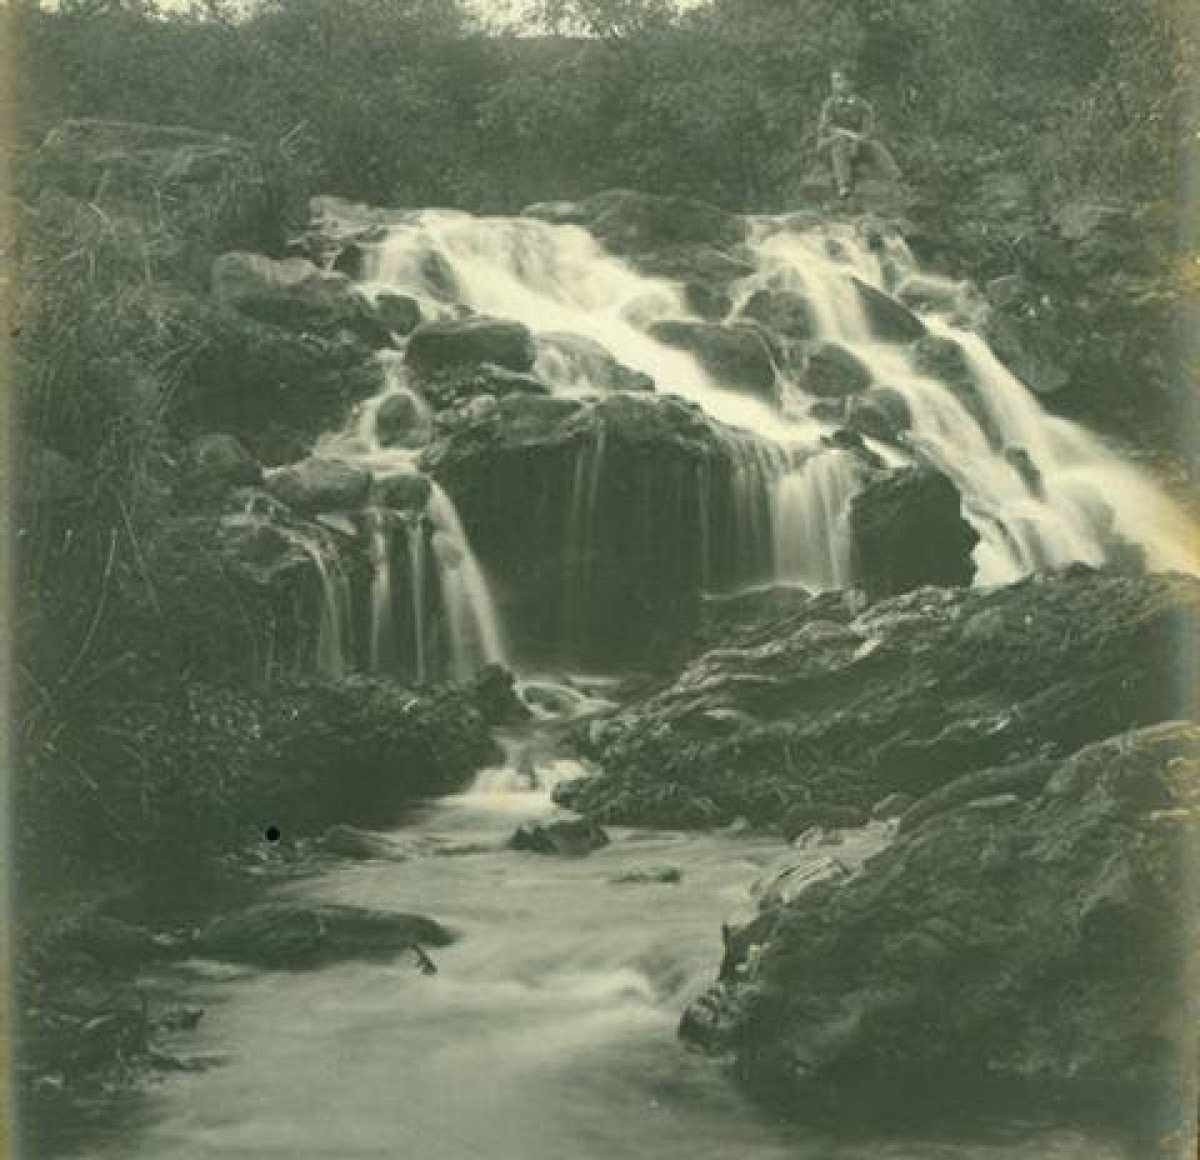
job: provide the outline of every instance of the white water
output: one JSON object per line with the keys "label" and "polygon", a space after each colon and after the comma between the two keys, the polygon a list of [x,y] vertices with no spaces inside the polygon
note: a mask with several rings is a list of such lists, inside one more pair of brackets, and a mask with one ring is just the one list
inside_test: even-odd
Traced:
{"label": "white water", "polygon": [[[425,511],[392,512],[377,505],[366,510],[366,532],[371,569],[370,624],[366,666],[375,673],[400,668],[422,681],[445,669],[455,679],[469,679],[482,664],[509,662],[504,637],[484,572],[475,556],[451,498],[430,479],[430,495]],[[409,383],[396,352],[382,352],[386,383],[381,393],[361,403],[344,430],[327,434],[318,443],[315,454],[354,464],[369,471],[378,486],[400,477],[419,475],[420,441],[427,441],[433,413],[424,399]],[[384,447],[380,439],[377,416],[388,400],[398,397],[409,399],[417,416],[415,446]],[[401,656],[397,611],[394,561],[396,542],[392,529],[398,521],[406,530],[402,545],[407,559],[409,602],[402,612],[411,630],[411,655]],[[430,521],[438,582],[438,606],[432,610],[426,589],[426,554],[423,519]],[[444,619],[445,657],[433,656],[431,617],[438,610]]]}
{"label": "white water", "polygon": [[[892,239],[876,254],[846,224],[794,232],[779,221],[760,219],[748,249],[758,269],[735,287],[735,305],[763,286],[801,291],[812,305],[821,337],[841,343],[865,361],[876,384],[894,389],[908,402],[914,420],[907,450],[867,443],[893,465],[920,457],[945,471],[963,490],[965,514],[979,533],[977,583],[1006,583],[1035,568],[1081,561],[1099,565],[1117,536],[1143,546],[1151,569],[1200,570],[1187,521],[1144,475],[1079,426],[1047,415],[1032,394],[998,362],[979,337],[935,313],[922,316],[932,332],[960,342],[1000,446],[991,446],[981,426],[947,385],[915,371],[906,347],[874,340],[850,274],[882,291],[918,271],[902,240]],[[641,275],[607,252],[583,229],[522,218],[485,218],[441,210],[407,214],[368,260],[368,289],[387,287],[417,296],[436,316],[453,314],[448,297],[482,314],[518,319],[538,333],[571,332],[599,341],[622,363],[653,376],[660,389],[700,403],[711,416],[757,435],[754,454],[743,456],[737,475],[739,552],[766,557],[768,576],[826,588],[847,582],[845,509],[858,484],[844,454],[822,448],[819,436],[833,428],[805,417],[811,402],[796,382],[782,381],[788,417],[762,402],[723,388],[692,356],[652,340],[644,328],[659,318],[690,318],[679,283]],[[577,535],[587,535],[589,496],[602,466],[597,455],[576,487]],[[1036,497],[1004,453],[1008,447],[1024,449],[1044,482],[1044,495]],[[561,393],[587,391],[578,364],[553,382],[559,360],[544,357],[538,365]]]}
{"label": "white water", "polygon": [[[751,913],[755,897],[785,863],[798,869],[787,881],[819,877],[831,853],[851,867],[880,844],[881,832],[861,832],[843,846],[792,853],[770,839],[613,830],[613,844],[580,860],[511,853],[503,845],[519,823],[551,814],[550,785],[578,770],[559,760],[536,768],[538,788],[530,789],[528,772],[510,767],[483,772],[470,791],[433,803],[393,838],[399,848],[420,852],[403,861],[348,865],[289,892],[323,901],[429,914],[460,934],[454,946],[431,951],[439,974],[423,978],[406,959],[392,964],[345,963],[310,973],[264,972],[196,961],[176,972],[170,984],[207,1010],[199,1028],[172,1046],[186,1054],[221,1057],[221,1067],[168,1079],[150,1092],[139,1129],[87,1154],[97,1160],[283,1160],[634,1160],[1127,1160],[1120,1148],[1080,1134],[1009,1126],[1004,1134],[904,1140],[863,1137],[854,1123],[833,1135],[779,1122],[746,1101],[717,1064],[684,1048],[674,1035],[682,1005],[711,981],[720,955],[719,922]],[[619,875],[666,864],[682,871],[677,884],[615,884]]]}
{"label": "white water", "polygon": [[349,584],[334,546],[325,537],[305,534],[295,529],[288,529],[288,536],[306,552],[312,561],[320,582],[321,606],[319,618],[316,666],[321,675],[339,679],[348,672],[352,633],[351,600]]}

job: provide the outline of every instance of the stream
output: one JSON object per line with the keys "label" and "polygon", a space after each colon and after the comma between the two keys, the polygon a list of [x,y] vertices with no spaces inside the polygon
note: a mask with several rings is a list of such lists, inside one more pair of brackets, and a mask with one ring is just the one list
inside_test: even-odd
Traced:
{"label": "stream", "polygon": [[[146,1092],[133,1125],[81,1155],[169,1160],[420,1158],[424,1160],[581,1160],[652,1157],[657,1160],[782,1159],[1011,1160],[1027,1157],[1102,1160],[1124,1152],[1074,1131],[1010,1127],[985,1139],[882,1139],[866,1137],[851,1123],[838,1138],[779,1121],[746,1100],[720,1064],[686,1049],[674,1035],[682,1006],[711,980],[721,956],[720,923],[753,910],[755,883],[772,880],[775,863],[826,862],[832,853],[851,869],[888,839],[882,824],[846,833],[841,845],[796,852],[762,836],[610,830],[611,845],[580,859],[512,852],[505,845],[520,822],[553,815],[549,784],[578,770],[557,760],[539,768],[538,790],[513,769],[484,770],[469,791],[425,804],[390,838],[413,855],[404,860],[349,863],[283,888],[284,893],[322,901],[428,914],[456,931],[459,941],[433,953],[439,973],[422,977],[409,961],[341,964],[310,972],[272,972],[194,960],[173,969],[172,987],[206,1012],[197,1030],[181,1036],[172,1048],[212,1064],[204,1070],[169,1077]],[[678,868],[679,882],[617,883],[619,876],[658,867]]]}

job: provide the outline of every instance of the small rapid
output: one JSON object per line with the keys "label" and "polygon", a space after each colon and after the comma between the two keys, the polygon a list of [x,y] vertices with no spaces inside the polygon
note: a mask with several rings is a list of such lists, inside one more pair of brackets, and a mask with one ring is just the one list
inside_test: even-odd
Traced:
{"label": "small rapid", "polygon": [[[782,866],[798,867],[793,878],[818,877],[832,854],[851,868],[887,840],[881,827],[849,833],[843,845],[800,852],[765,837],[611,830],[612,844],[578,860],[512,852],[506,841],[520,823],[551,817],[554,782],[579,773],[576,763],[551,757],[531,764],[512,746],[513,761],[480,774],[470,790],[424,805],[392,839],[406,860],[352,863],[284,891],[293,897],[428,914],[457,932],[458,942],[433,953],[439,973],[422,977],[409,962],[340,964],[309,973],[266,972],[195,960],[177,969],[172,985],[206,1008],[206,1016],[184,1050],[220,1061],[219,1066],[169,1079],[149,1093],[136,1134],[123,1133],[115,1152],[100,1145],[88,1156],[157,1160],[262,1160],[266,1157],[456,1160],[607,1160],[650,1156],[658,1160],[864,1160],[881,1156],[901,1160],[1120,1160],[1119,1150],[1072,1132],[1013,1128],[997,1138],[877,1139],[848,1124],[839,1133],[782,1123],[747,1100],[718,1063],[687,1050],[674,1036],[682,1006],[711,980],[720,954],[719,921],[745,917]],[[666,865],[678,871],[679,882],[620,882],[621,877]]]}

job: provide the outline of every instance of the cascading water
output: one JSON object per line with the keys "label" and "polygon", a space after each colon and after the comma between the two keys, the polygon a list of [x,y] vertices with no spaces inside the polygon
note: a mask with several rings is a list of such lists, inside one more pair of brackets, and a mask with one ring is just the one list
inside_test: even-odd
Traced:
{"label": "cascading water", "polygon": [[[659,319],[694,320],[679,282],[644,275],[608,252],[584,228],[525,218],[487,218],[440,210],[408,213],[392,221],[384,241],[366,247],[364,292],[398,291],[415,297],[428,318],[457,318],[465,312],[515,319],[550,339],[540,347],[535,371],[557,393],[574,397],[607,393],[604,382],[589,382],[589,360],[563,355],[563,334],[600,344],[625,367],[652,377],[660,389],[690,400],[726,426],[720,436],[725,464],[699,464],[686,486],[695,488],[697,575],[709,589],[724,591],[774,581],[827,590],[852,583],[847,509],[866,476],[862,457],[829,441],[837,423],[816,417],[800,372],[789,378],[788,360],[776,359],[782,408],[738,392],[689,353],[656,340],[647,329]],[[963,287],[921,273],[901,239],[867,242],[850,223],[795,229],[784,219],[752,219],[750,240],[743,249],[756,268],[731,286],[731,321],[757,290],[789,291],[808,302],[815,341],[835,343],[860,360],[870,374],[872,389],[885,388],[910,415],[900,443],[865,438],[865,452],[890,466],[926,461],[952,479],[962,493],[964,514],[978,532],[976,582],[1001,584],[1035,569],[1080,561],[1100,565],[1130,542],[1143,547],[1150,568],[1194,569],[1183,519],[1142,474],[1077,425],[1052,417],[948,306],[919,313],[928,334],[957,345],[969,382],[949,382],[917,365],[910,345],[877,339],[857,282],[887,295],[911,279],[936,287],[931,303],[963,302]],[[651,483],[633,485],[607,469],[604,434],[578,450],[568,491],[561,552],[562,634],[574,646],[592,631],[595,565],[613,526],[599,515],[614,487],[630,524],[648,519],[643,507],[663,500]],[[503,655],[495,609],[446,494],[435,491],[435,551],[456,672],[476,659]],[[415,452],[378,446],[379,418],[411,402],[418,442],[427,437],[432,415],[393,357],[387,389],[363,406],[349,437],[359,461],[380,469],[413,470]]]}
{"label": "cascading water", "polygon": [[320,537],[289,528],[288,535],[310,558],[319,579],[321,596],[316,655],[316,668],[320,674],[333,678],[343,677],[350,667],[351,645],[351,601],[350,586],[335,549]]}
{"label": "cascading water", "polygon": [[460,679],[469,678],[482,663],[505,663],[507,654],[502,630],[484,574],[471,549],[454,504],[436,482],[431,484],[429,514],[435,529],[432,539],[435,555],[438,559],[443,603],[449,628],[454,675]]}
{"label": "cascading water", "polygon": [[[383,391],[360,404],[343,430],[325,435],[318,443],[316,455],[361,467],[372,474],[374,498],[363,514],[363,532],[370,569],[366,651],[359,663],[373,673],[399,672],[421,681],[445,674],[467,680],[482,663],[508,663],[504,637],[484,574],[473,552],[452,500],[439,486],[421,474],[418,463],[422,445],[429,440],[433,413],[420,393],[409,384],[398,352],[388,351],[380,354],[385,373]],[[388,410],[393,401],[401,401],[398,439],[390,438]],[[341,657],[335,671],[343,674],[352,664],[344,646],[338,645]],[[346,610],[338,615],[349,624],[349,589],[338,598]],[[431,562],[436,583],[431,593],[428,574]],[[330,572],[328,560],[323,556],[318,566]],[[345,586],[334,574],[330,582]]]}

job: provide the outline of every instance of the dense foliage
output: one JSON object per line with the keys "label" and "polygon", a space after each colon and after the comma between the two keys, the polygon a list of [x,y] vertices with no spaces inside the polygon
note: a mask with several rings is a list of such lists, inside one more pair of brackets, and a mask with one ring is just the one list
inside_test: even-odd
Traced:
{"label": "dense foliage", "polygon": [[49,14],[29,5],[16,8],[18,40],[28,61],[19,108],[29,142],[66,115],[97,115],[215,129],[302,148],[320,187],[389,204],[453,203],[468,208],[515,208],[524,202],[620,185],[691,193],[740,209],[782,205],[811,160],[816,114],[834,60],[854,65],[906,170],[923,181],[946,183],[1000,159],[1031,174],[1045,191],[1159,198],[1172,196],[1195,146],[1197,35],[1186,6],[1173,0],[1066,0],[1049,6],[1026,0],[1000,5],[947,0],[717,0],[678,10],[666,0],[552,0],[537,6],[525,36],[485,34],[465,4],[440,0],[269,0],[240,20],[219,0],[187,13],[157,13],[143,0],[99,4],[73,0]]}

